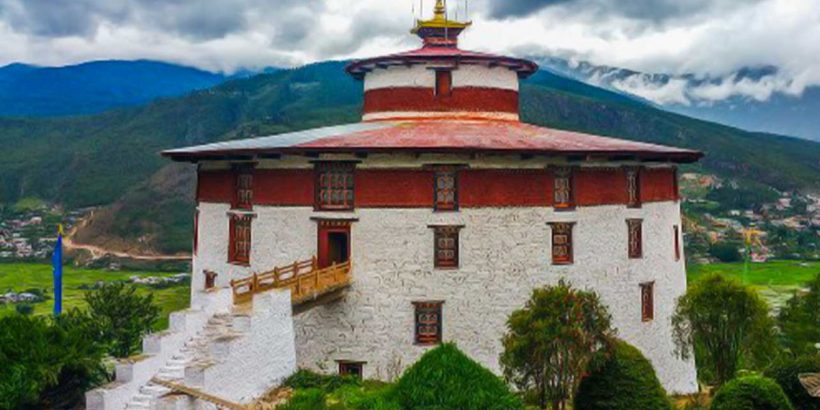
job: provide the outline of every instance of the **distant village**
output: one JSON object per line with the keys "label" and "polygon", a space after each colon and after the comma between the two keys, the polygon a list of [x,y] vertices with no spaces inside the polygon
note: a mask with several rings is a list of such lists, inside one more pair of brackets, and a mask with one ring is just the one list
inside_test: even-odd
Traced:
{"label": "distant village", "polygon": [[[681,185],[686,192],[683,206],[687,219],[687,250],[696,263],[706,263],[716,261],[703,249],[706,244],[724,243],[738,245],[738,251],[743,257],[748,250],[751,262],[765,262],[770,258],[793,259],[820,259],[820,196],[798,194],[791,192],[769,192],[759,198],[749,197],[748,191],[744,191],[731,182],[726,182],[710,175],[687,173],[681,176]],[[735,201],[755,204],[747,207],[733,206]],[[737,194],[738,198],[725,198],[716,192],[726,196]]]}
{"label": "distant village", "polygon": [[62,223],[65,232],[69,231],[74,225],[88,210],[84,209],[69,211],[63,211],[61,207],[40,205],[16,209],[12,207],[5,209],[0,209],[0,260],[43,260],[51,257],[57,238],[57,225]]}

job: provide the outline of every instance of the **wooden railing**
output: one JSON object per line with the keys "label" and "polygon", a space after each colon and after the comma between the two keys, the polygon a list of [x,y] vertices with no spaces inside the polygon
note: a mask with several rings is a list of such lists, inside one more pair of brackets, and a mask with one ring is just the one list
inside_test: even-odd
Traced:
{"label": "wooden railing", "polygon": [[350,285],[350,272],[352,265],[350,261],[319,269],[317,259],[314,257],[308,260],[295,262],[289,265],[275,268],[271,271],[259,274],[255,274],[250,277],[231,281],[233,292],[233,299],[235,304],[241,304],[251,301],[254,294],[273,289],[291,289],[292,304],[297,304],[317,297],[321,295],[346,286]]}

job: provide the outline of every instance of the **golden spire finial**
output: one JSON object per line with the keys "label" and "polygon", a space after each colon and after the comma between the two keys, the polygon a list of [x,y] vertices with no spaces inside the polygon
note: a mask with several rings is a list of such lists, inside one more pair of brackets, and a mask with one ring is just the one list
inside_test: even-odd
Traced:
{"label": "golden spire finial", "polygon": [[446,10],[444,2],[444,0],[437,0],[434,10],[434,20],[445,20],[446,18]]}

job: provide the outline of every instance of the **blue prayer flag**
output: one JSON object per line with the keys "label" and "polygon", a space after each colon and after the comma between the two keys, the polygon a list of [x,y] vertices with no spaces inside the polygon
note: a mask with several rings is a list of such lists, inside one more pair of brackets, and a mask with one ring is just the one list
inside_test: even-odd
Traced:
{"label": "blue prayer flag", "polygon": [[62,308],[62,226],[59,226],[57,239],[54,251],[52,256],[54,291],[54,315],[57,316],[61,314]]}

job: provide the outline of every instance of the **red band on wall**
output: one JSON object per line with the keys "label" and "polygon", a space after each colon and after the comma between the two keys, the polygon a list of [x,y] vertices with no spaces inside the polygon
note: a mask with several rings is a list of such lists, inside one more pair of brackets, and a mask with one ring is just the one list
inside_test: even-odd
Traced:
{"label": "red band on wall", "polygon": [[370,90],[365,92],[364,101],[364,114],[383,112],[489,112],[518,113],[519,100],[517,91],[493,88],[461,87],[453,88],[449,95],[435,96],[433,88],[400,87],[402,88],[387,88]]}

